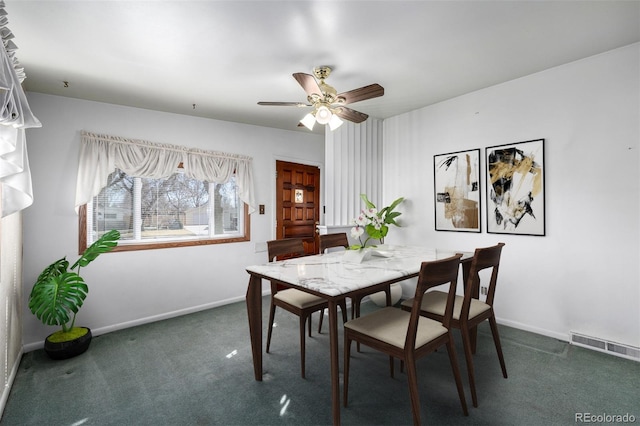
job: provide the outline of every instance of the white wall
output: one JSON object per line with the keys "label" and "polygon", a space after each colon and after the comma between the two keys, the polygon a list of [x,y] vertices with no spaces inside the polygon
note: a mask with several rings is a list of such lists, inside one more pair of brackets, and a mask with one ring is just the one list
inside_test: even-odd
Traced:
{"label": "white wall", "polygon": [[[401,207],[404,228],[391,230],[388,243],[404,242],[467,250],[505,241],[496,300],[496,312],[500,322],[563,339],[572,331],[638,347],[640,343],[640,287],[639,268],[640,214],[639,142],[640,136],[640,44],[629,46],[479,91],[389,119],[384,121],[384,198],[388,201],[398,193],[409,198]],[[435,232],[434,227],[433,155],[481,147],[483,168],[485,147],[545,138],[546,237],[486,234],[486,213],[482,213],[482,233]],[[482,207],[486,206],[486,182],[482,170]]]}
{"label": "white wall", "polygon": [[257,203],[266,205],[266,215],[251,214],[251,242],[105,254],[81,272],[91,289],[76,324],[90,327],[95,334],[195,310],[244,299],[248,278],[245,266],[266,262],[266,252],[256,252],[256,245],[274,237],[275,179],[275,160],[282,159],[324,167],[324,136],[301,132],[279,130],[73,99],[28,92],[28,101],[35,114],[43,124],[43,128],[26,130],[34,190],[34,204],[24,211],[24,282],[25,306],[23,342],[27,351],[41,346],[45,336],[57,329],[43,326],[28,310],[26,299],[37,276],[48,264],[65,255],[73,262],[78,256],[78,221],[74,206],[78,152],[81,130],[170,144],[253,156]]}

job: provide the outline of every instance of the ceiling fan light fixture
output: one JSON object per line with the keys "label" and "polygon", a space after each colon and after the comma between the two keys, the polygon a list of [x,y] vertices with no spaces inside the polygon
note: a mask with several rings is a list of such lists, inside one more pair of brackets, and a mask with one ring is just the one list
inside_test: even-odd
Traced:
{"label": "ceiling fan light fixture", "polygon": [[335,114],[333,114],[329,122],[329,126],[331,131],[332,131],[338,128],[343,124],[343,120],[342,120]]}
{"label": "ceiling fan light fixture", "polygon": [[316,120],[312,113],[308,113],[300,122],[302,124],[311,131],[312,131]]}
{"label": "ceiling fan light fixture", "polygon": [[317,122],[324,125],[329,123],[332,118],[333,115],[331,111],[326,106],[322,105],[317,110],[315,116]]}
{"label": "ceiling fan light fixture", "polygon": [[[307,102],[270,102],[260,101],[257,105],[275,106],[313,107],[312,111],[299,121],[299,127],[303,126],[312,131],[316,122],[322,125],[328,125],[332,131],[340,127],[344,120],[356,123],[361,123],[368,119],[368,115],[352,109],[346,105],[382,96],[384,95],[384,88],[378,84],[372,84],[338,94],[335,88],[327,84],[325,80],[331,72],[331,67],[324,66],[314,68],[314,75],[300,72],[291,74],[305,92],[307,96]],[[1,5],[4,0],[0,0]]]}

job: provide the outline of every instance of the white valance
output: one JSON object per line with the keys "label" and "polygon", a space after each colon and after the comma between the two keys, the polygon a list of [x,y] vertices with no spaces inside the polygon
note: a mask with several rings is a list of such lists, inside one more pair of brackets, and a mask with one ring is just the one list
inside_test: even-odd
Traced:
{"label": "white valance", "polygon": [[106,186],[108,177],[116,168],[132,176],[158,179],[168,177],[175,173],[178,166],[182,162],[184,174],[194,179],[216,183],[226,183],[234,174],[240,199],[249,206],[249,212],[253,213],[255,209],[251,157],[226,153],[187,148],[175,145],[159,144],[146,141],[121,138],[116,136],[100,135],[83,131],[82,136],[76,190],[76,208],[89,202]]}
{"label": "white valance", "polygon": [[[28,160],[25,133],[25,128],[41,127],[41,124],[31,111],[21,84],[24,77],[24,72],[15,59],[16,46],[11,41],[12,35],[5,25],[7,20],[0,20],[0,33],[2,40],[0,44],[0,176],[2,217],[8,216],[29,206],[33,203],[33,194],[31,177]],[[0,7],[0,17],[4,17],[6,13]],[[0,6],[5,5],[0,1]]]}

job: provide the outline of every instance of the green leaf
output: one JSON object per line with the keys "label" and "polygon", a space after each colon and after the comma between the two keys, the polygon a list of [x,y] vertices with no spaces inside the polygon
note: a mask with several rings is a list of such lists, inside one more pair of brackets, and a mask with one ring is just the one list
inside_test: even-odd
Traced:
{"label": "green leaf", "polygon": [[37,281],[32,290],[29,302],[29,308],[34,315],[46,325],[58,325],[63,326],[70,321],[70,313],[77,313],[87,296],[88,288],[83,279],[76,272],[66,272],[56,275],[50,275],[45,279]]}
{"label": "green leaf", "polygon": [[360,194],[361,199],[363,200],[367,208],[376,208],[376,206],[370,201],[368,199],[366,194]]}
{"label": "green leaf", "polygon": [[370,225],[366,225],[365,229],[367,234],[371,238],[379,240],[383,238],[387,235],[388,231],[388,227],[386,225],[382,225],[380,229],[376,229],[373,225],[369,224]]}
{"label": "green leaf", "polygon": [[117,242],[120,237],[120,233],[116,230],[111,230],[103,235],[89,247],[85,251],[82,255],[70,269],[74,269],[77,267],[85,267],[101,254],[110,251],[117,246]]}
{"label": "green leaf", "polygon": [[388,205],[389,212],[393,211],[400,203],[404,201],[404,197],[401,197],[397,199],[389,206]]}
{"label": "green leaf", "polygon": [[53,263],[46,268],[40,275],[36,281],[36,284],[41,281],[48,281],[52,277],[62,274],[68,270],[69,263],[66,258],[62,258]]}
{"label": "green leaf", "polygon": [[393,213],[389,213],[385,218],[384,222],[388,224],[392,224],[398,226],[399,226],[395,220],[395,218],[401,215],[401,213],[399,212],[391,212]]}

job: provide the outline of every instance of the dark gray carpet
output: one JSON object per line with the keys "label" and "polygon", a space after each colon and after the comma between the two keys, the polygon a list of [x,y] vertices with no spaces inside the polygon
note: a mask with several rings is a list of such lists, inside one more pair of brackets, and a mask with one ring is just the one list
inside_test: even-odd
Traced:
{"label": "dark gray carpet", "polygon": [[[75,359],[52,361],[40,350],[24,354],[0,424],[10,425],[323,425],[331,423],[329,342],[326,325],[323,333],[307,339],[307,379],[300,378],[297,318],[281,310],[277,312],[271,353],[264,355],[264,382],[254,381],[245,304],[241,302],[181,317],[94,337],[89,350]],[[458,360],[462,373],[470,415],[463,417],[446,352],[442,350],[421,359],[418,368],[423,423],[443,425],[576,425],[576,412],[597,415],[631,415],[640,423],[640,363],[577,347],[549,338],[503,326],[500,330],[509,378],[502,377],[489,329],[486,324],[480,327],[475,362],[479,408],[472,408],[462,349],[457,331]],[[348,407],[340,410],[343,425],[398,425],[412,423],[406,376],[397,372],[395,379],[389,378],[387,357],[365,347],[352,358]],[[264,325],[268,314],[268,298],[264,298]],[[375,305],[364,303],[363,311],[376,309]],[[343,366],[341,334],[340,362]]]}

